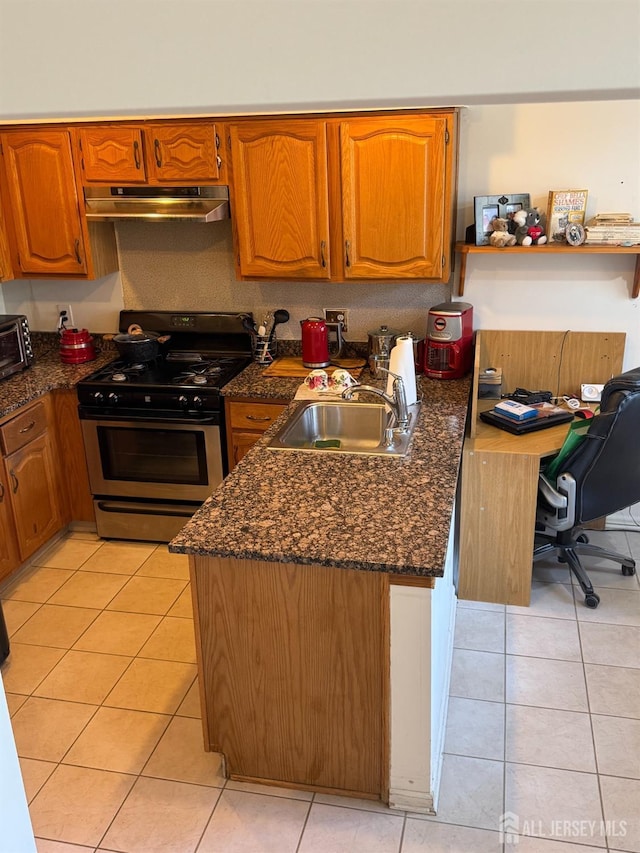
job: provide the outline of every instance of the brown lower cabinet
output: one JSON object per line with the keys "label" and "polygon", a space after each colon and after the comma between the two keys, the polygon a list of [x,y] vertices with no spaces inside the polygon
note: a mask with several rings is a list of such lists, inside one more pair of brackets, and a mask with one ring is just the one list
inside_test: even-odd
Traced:
{"label": "brown lower cabinet", "polygon": [[234,400],[227,397],[225,404],[227,431],[227,448],[230,472],[235,466],[261,437],[266,430],[272,425],[287,405],[288,401],[278,400],[269,403],[262,400]]}
{"label": "brown lower cabinet", "polygon": [[305,565],[209,557],[190,557],[206,750],[222,751],[230,778],[387,800],[388,756],[389,591],[387,574]]}
{"label": "brown lower cabinet", "polygon": [[0,574],[0,579],[11,573],[72,520],[93,521],[93,514],[80,427],[77,415],[77,400],[74,390],[52,392],[25,406],[0,421]]}

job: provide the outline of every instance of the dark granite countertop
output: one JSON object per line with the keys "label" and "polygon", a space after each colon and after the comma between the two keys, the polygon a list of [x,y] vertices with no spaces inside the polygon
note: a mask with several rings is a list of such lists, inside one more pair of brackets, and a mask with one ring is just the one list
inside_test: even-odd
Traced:
{"label": "dark granite countertop", "polygon": [[61,362],[59,351],[59,337],[54,333],[31,333],[35,360],[29,368],[0,381],[0,418],[4,417],[28,403],[50,391],[60,389],[71,389],[83,378],[118,356],[116,350],[100,344],[100,340],[96,338],[96,344],[102,348],[95,360],[78,365],[68,365]]}
{"label": "dark granite countertop", "polygon": [[[291,412],[286,411],[170,543],[170,551],[197,555],[321,565],[417,576],[442,576],[460,464],[471,377],[449,382],[420,378],[424,400],[408,453],[404,458],[272,450],[265,445]],[[251,365],[224,388],[224,395],[238,397],[292,399],[301,380],[264,378],[258,365]],[[366,371],[362,381],[370,382]]]}

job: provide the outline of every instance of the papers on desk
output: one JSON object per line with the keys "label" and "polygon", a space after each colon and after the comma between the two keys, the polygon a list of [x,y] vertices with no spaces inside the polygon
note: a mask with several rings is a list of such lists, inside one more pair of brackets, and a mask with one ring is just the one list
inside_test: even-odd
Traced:
{"label": "papers on desk", "polygon": [[537,409],[536,416],[522,421],[517,421],[510,417],[499,413],[494,409],[485,412],[481,412],[479,416],[481,420],[491,425],[517,435],[524,434],[574,420],[574,412],[562,408],[546,402],[533,405],[529,408]]}

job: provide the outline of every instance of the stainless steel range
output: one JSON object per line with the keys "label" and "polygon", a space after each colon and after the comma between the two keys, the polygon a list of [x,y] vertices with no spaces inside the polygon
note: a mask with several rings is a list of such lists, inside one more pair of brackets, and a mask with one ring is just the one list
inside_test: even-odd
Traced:
{"label": "stainless steel range", "polygon": [[102,537],[168,542],[219,484],[228,471],[224,446],[224,407],[220,389],[250,362],[251,339],[242,323],[249,313],[161,312],[122,311],[118,324],[123,334],[135,323],[144,330],[170,336],[159,356],[145,363],[119,358],[77,383],[80,416],[98,533]]}

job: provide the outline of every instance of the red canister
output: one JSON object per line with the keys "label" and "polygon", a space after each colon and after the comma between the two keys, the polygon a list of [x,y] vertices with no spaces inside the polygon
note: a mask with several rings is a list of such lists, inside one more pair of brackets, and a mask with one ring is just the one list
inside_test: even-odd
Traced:
{"label": "red canister", "polygon": [[60,354],[62,362],[68,364],[79,364],[94,360],[96,357],[96,351],[93,338],[85,328],[80,330],[75,329],[63,329],[60,341]]}

